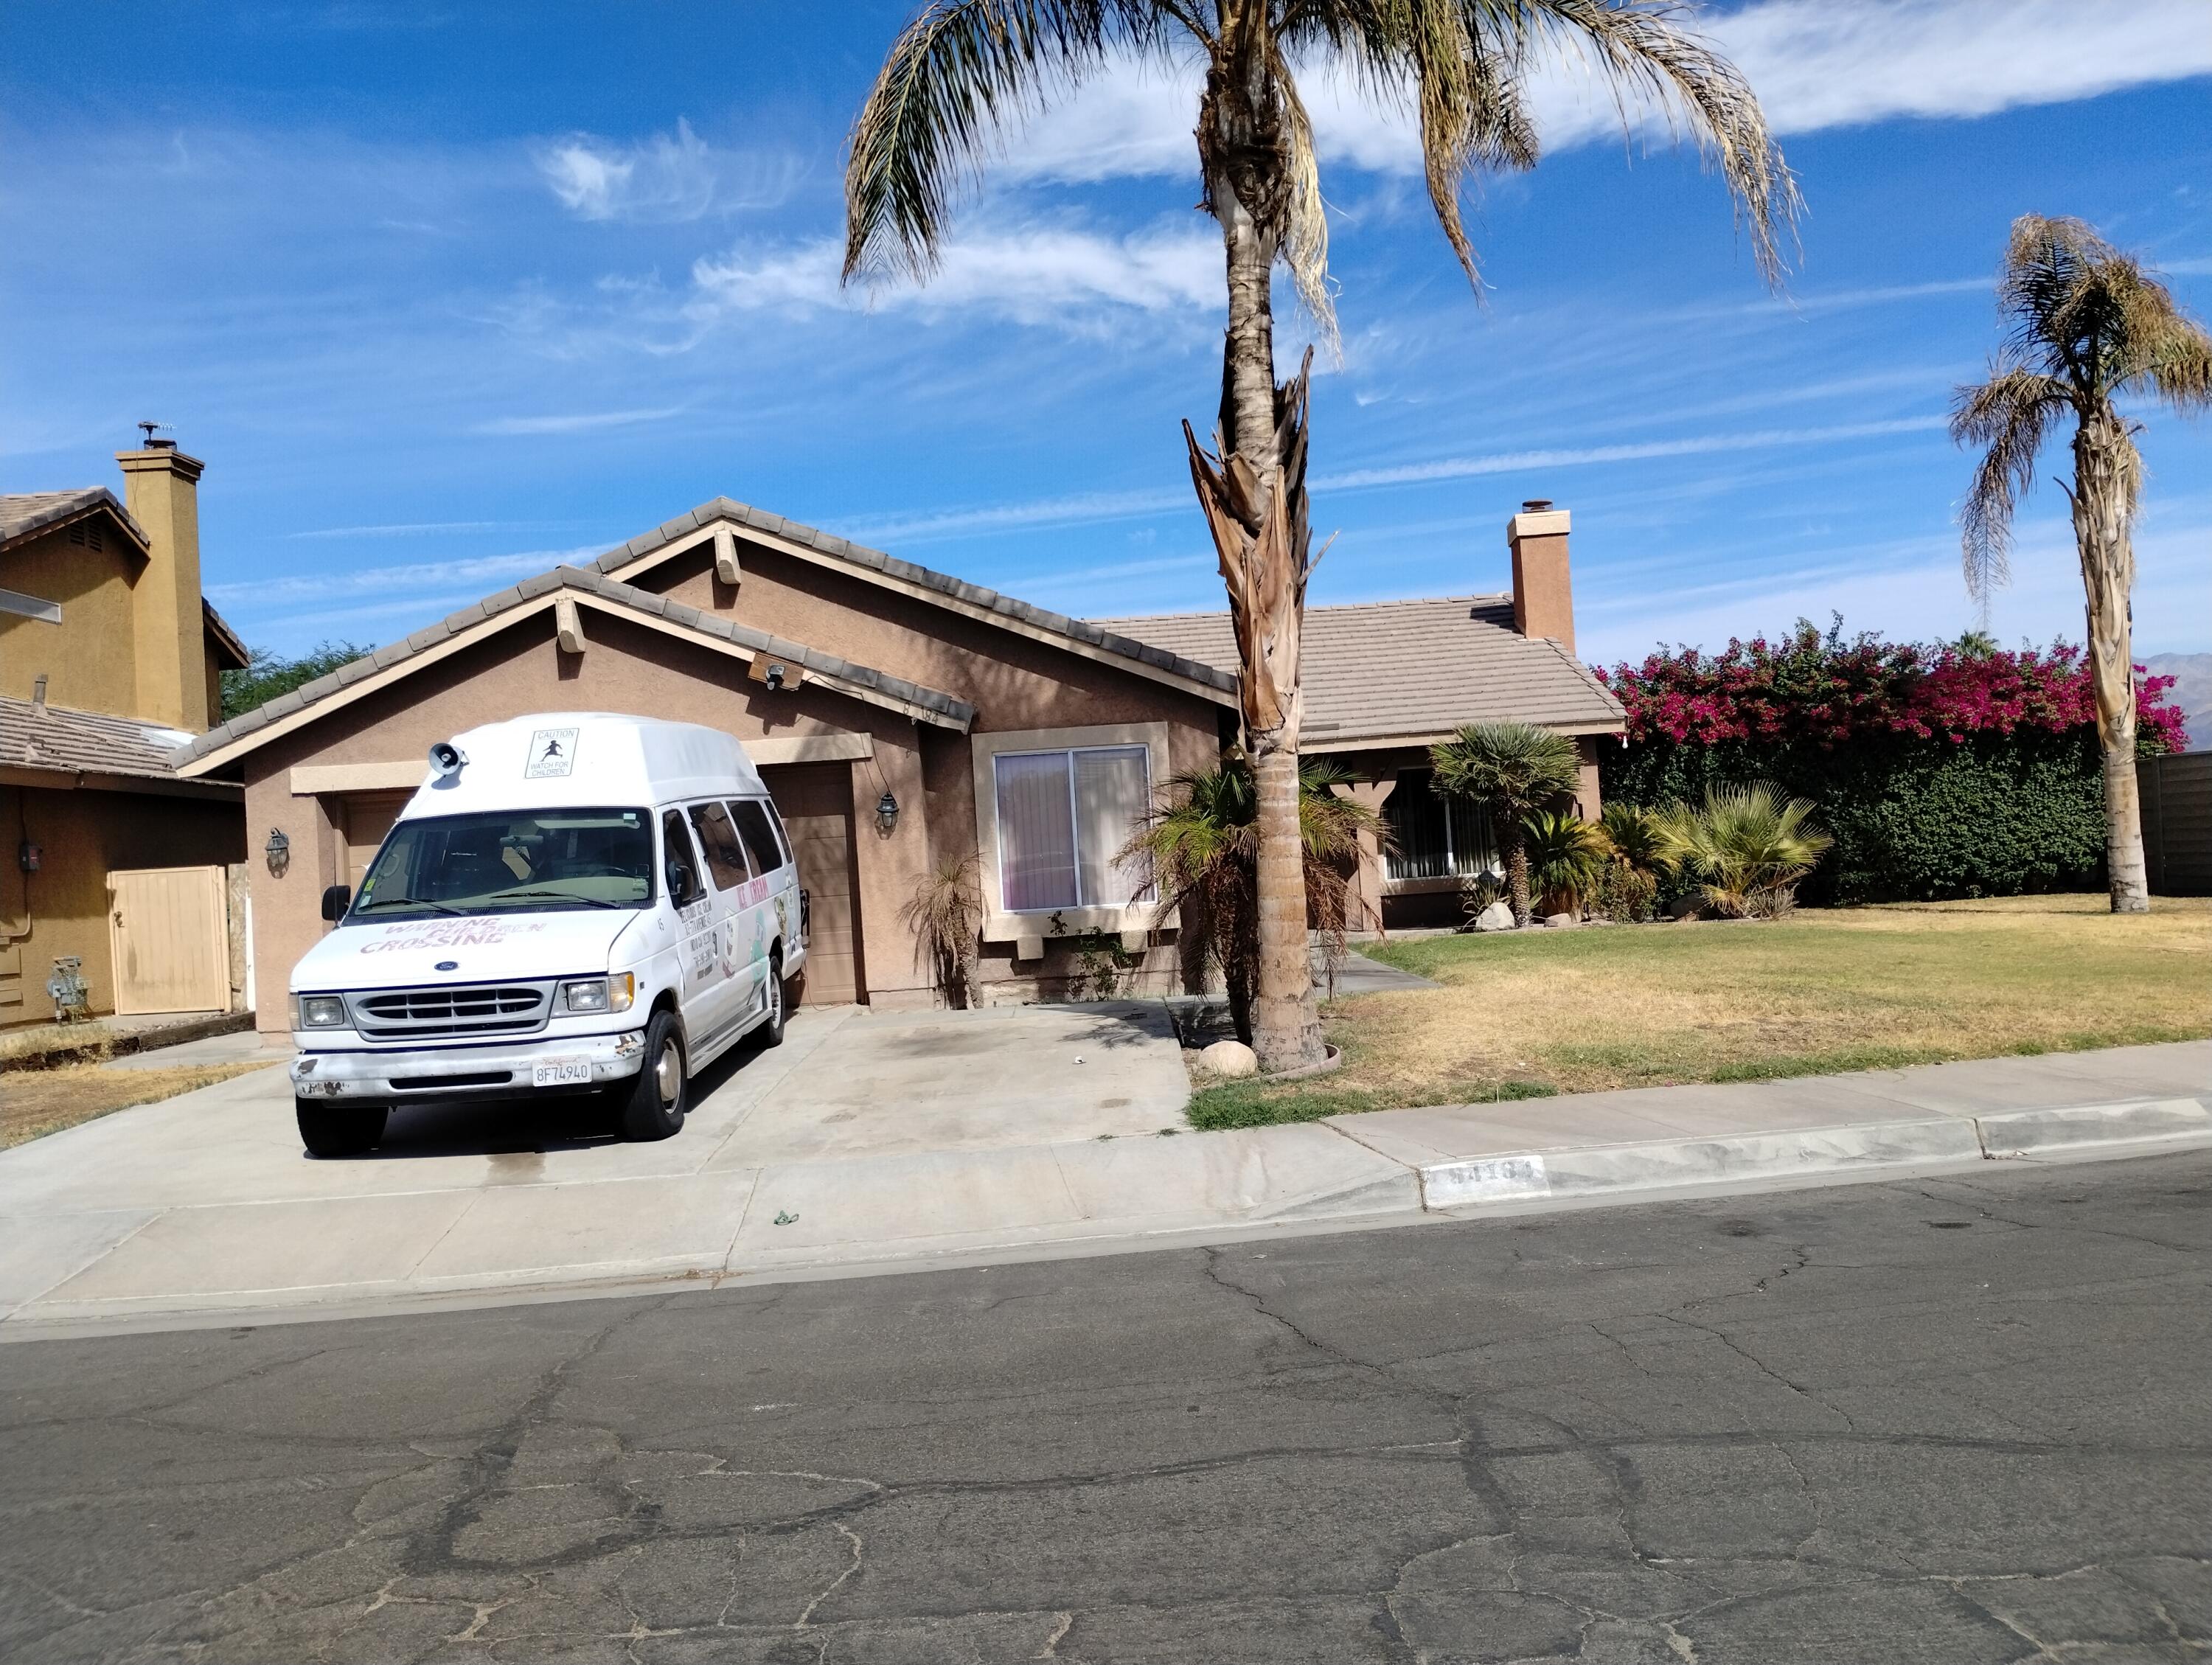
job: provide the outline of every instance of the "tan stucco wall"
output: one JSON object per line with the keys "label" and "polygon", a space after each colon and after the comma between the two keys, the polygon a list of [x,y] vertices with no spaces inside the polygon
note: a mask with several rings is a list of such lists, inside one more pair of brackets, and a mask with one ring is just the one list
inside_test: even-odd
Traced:
{"label": "tan stucco wall", "polygon": [[48,702],[64,708],[118,715],[152,715],[139,710],[131,580],[147,563],[109,517],[102,514],[103,549],[98,552],[70,542],[64,526],[0,554],[0,586],[61,604],[64,616],[59,624],[0,613],[0,694],[28,700],[40,673],[48,676]]}
{"label": "tan stucco wall", "polygon": [[[52,1020],[45,985],[54,957],[79,956],[96,1014],[113,1012],[114,990],[108,926],[107,872],[116,870],[234,864],[245,860],[245,841],[238,804],[162,795],[40,788],[0,783],[0,988],[12,975],[19,979],[20,1003],[0,1005],[0,1025]],[[26,876],[17,864],[18,844],[26,837],[43,847],[41,871]]]}
{"label": "tan stucco wall", "polygon": [[[748,741],[839,731],[871,736],[873,756],[850,762],[861,954],[871,1000],[889,1006],[928,1004],[933,998],[899,911],[933,864],[972,854],[976,836],[967,737],[913,720],[812,683],[774,694],[748,678],[744,661],[588,608],[582,611],[587,647],[580,657],[558,653],[550,612],[537,613],[482,642],[268,744],[246,758],[260,1026],[276,1032],[289,1023],[284,993],[291,965],[320,935],[319,890],[338,878],[338,799],[292,795],[292,768],[413,761],[435,740],[474,725],[552,708],[609,710],[710,724]],[[1173,769],[1200,768],[1218,756],[1214,708],[1193,696],[829,573],[810,586],[748,546],[743,589],[715,610],[744,623],[972,700],[981,709],[978,729],[1069,726],[1123,718],[1170,722]],[[1011,988],[1054,994],[1070,957],[1055,948],[1042,965],[986,962],[986,976]],[[283,827],[292,846],[290,869],[271,876],[259,854],[272,827]],[[703,554],[679,598],[708,606],[717,588]],[[902,810],[894,833],[879,831],[872,810],[887,787]],[[967,647],[953,649],[930,633],[956,630]]]}

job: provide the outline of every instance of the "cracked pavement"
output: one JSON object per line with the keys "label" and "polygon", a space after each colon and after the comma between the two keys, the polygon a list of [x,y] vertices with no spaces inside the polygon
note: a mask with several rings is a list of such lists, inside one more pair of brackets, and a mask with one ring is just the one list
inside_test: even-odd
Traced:
{"label": "cracked pavement", "polygon": [[1581,1662],[1598,1665],[2212,1661],[2212,1152],[2122,1162],[1262,1242],[1209,1249],[401,1317],[0,1346],[0,1656],[28,1661],[821,1662]]}

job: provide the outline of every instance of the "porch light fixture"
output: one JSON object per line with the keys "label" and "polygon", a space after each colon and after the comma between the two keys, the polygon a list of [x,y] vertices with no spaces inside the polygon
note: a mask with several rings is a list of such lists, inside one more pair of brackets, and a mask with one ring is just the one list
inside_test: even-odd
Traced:
{"label": "porch light fixture", "polygon": [[886,788],[876,805],[876,818],[882,831],[888,835],[895,829],[900,813],[900,805],[892,792]]}
{"label": "porch light fixture", "polygon": [[287,834],[280,828],[272,828],[264,848],[264,854],[268,867],[272,875],[281,877],[289,866],[290,845]]}

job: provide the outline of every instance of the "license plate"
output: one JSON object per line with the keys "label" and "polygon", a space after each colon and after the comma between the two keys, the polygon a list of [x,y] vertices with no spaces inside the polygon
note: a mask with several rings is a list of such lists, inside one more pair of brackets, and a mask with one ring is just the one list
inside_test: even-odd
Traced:
{"label": "license plate", "polygon": [[556,1059],[537,1062],[532,1068],[532,1085],[538,1087],[547,1087],[590,1084],[593,1079],[592,1063],[587,1059]]}

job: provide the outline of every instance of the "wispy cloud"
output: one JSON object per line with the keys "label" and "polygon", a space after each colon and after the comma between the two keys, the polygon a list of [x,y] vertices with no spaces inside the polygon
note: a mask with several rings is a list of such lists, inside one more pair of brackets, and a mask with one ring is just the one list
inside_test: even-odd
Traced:
{"label": "wispy cloud", "polygon": [[673,134],[656,134],[635,143],[615,144],[587,134],[577,134],[540,148],[535,159],[544,182],[564,207],[581,219],[601,222],[674,222],[697,220],[716,214],[774,206],[786,199],[805,170],[796,156],[786,152],[719,150],[702,140],[681,118]]}
{"label": "wispy cloud", "polygon": [[845,307],[930,313],[985,312],[1025,323],[1042,322],[1107,306],[1151,313],[1218,308],[1221,257],[1218,238],[1166,224],[1118,236],[1071,225],[1040,224],[1024,228],[979,228],[955,237],[945,249],[940,267],[926,286],[886,283],[872,289],[849,290],[841,285],[842,244],[823,238],[759,254],[740,249],[720,259],[702,259],[693,265],[694,315]]}
{"label": "wispy cloud", "polygon": [[297,573],[252,581],[209,586],[206,592],[214,601],[277,604],[307,598],[323,600],[350,596],[392,596],[393,606],[418,605],[425,593],[448,593],[466,586],[482,586],[544,572],[562,564],[580,564],[596,560],[605,550],[596,545],[564,550],[526,551],[436,562],[400,563],[337,571]]}
{"label": "wispy cloud", "polygon": [[1828,444],[1841,441],[1941,429],[1947,419],[1933,415],[1878,422],[1796,428],[1773,428],[1744,433],[1686,436],[1674,439],[1607,446],[1520,451],[1352,471],[1315,478],[1310,484],[1316,492],[1352,490],[1532,470],[1648,460],[1795,446]]}
{"label": "wispy cloud", "polygon": [[[1968,118],[2212,73],[2212,35],[2202,0],[2127,0],[2127,3],[2084,4],[2081,0],[1768,0],[1711,18],[1703,29],[1748,76],[1776,132],[1787,136],[1901,117]],[[1115,66],[1036,122],[1007,160],[1018,175],[1075,182],[1143,175],[1195,176],[1197,158],[1188,132],[1196,111],[1200,71],[1194,66],[1155,63]],[[1383,173],[1419,173],[1418,131],[1402,100],[1378,102],[1342,76],[1317,68],[1302,76],[1317,144],[1325,160]],[[1590,66],[1571,56],[1540,70],[1530,90],[1541,135],[1555,150],[1618,133],[1620,113]]]}
{"label": "wispy cloud", "polygon": [[1161,513],[1190,501],[1188,491],[1133,490],[1121,492],[1079,494],[1058,498],[890,516],[854,522],[845,528],[847,535],[864,541],[913,544],[966,535],[1027,531],[1056,525],[1093,524]]}
{"label": "wispy cloud", "polygon": [[476,434],[501,436],[554,435],[596,431],[666,420],[683,414],[687,407],[675,406],[657,408],[596,412],[500,417],[476,424],[468,430]]}

